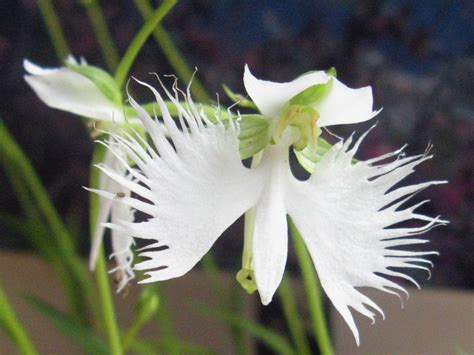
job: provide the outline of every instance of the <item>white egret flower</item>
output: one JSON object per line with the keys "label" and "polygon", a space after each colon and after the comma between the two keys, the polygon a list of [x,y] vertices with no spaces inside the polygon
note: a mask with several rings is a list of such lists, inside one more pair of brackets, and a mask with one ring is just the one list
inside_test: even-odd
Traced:
{"label": "white egret flower", "polygon": [[[139,254],[141,261],[134,265],[134,270],[141,270],[147,277],[139,283],[153,282],[179,277],[192,269],[209,250],[220,235],[240,216],[255,207],[255,222],[251,251],[256,285],[263,305],[270,302],[282,279],[288,252],[287,215],[291,218],[300,232],[312,258],[323,288],[352,331],[359,345],[359,336],[350,308],[374,320],[374,309],[383,315],[382,309],[359,291],[358,287],[372,287],[392,294],[407,293],[406,289],[386,277],[400,277],[418,285],[416,281],[398,268],[430,270],[424,265],[433,265],[425,256],[438,253],[394,249],[428,242],[415,236],[447,222],[417,213],[416,209],[426,201],[407,207],[406,203],[417,191],[442,182],[434,181],[401,187],[397,184],[413,172],[416,166],[431,158],[425,155],[406,157],[401,154],[403,149],[365,161],[354,162],[353,158],[366,134],[354,142],[352,138],[337,143],[314,164],[314,171],[307,181],[299,181],[293,176],[289,164],[289,149],[292,144],[310,142],[312,138],[301,140],[305,130],[328,125],[360,122],[373,118],[371,88],[353,90],[336,81],[325,89],[324,96],[317,92],[317,100],[294,100],[293,103],[310,103],[315,105],[288,115],[282,113],[290,100],[316,84],[327,84],[331,77],[322,72],[311,73],[285,84],[258,80],[246,69],[245,84],[249,94],[264,115],[271,121],[269,134],[273,138],[263,150],[261,162],[256,168],[248,169],[242,163],[239,149],[240,119],[211,120],[193,103],[188,90],[185,105],[178,103],[177,96],[165,91],[180,112],[179,127],[170,115],[160,94],[152,87],[144,83],[154,93],[172,142],[166,138],[157,120],[153,118],[129,96],[129,100],[153,141],[153,147],[139,137],[111,134],[113,140],[108,143],[108,149],[116,155],[125,153],[138,169],[121,159],[123,166],[136,181],[124,180],[114,166],[103,166],[102,171],[119,184],[136,195],[117,200],[114,191],[94,190],[99,195],[150,215],[146,222],[116,221],[105,225],[112,229],[150,242]],[[412,219],[422,221],[418,227],[390,227]],[[301,118],[301,112],[310,114]]]}
{"label": "white egret flower", "polygon": [[[109,122],[124,123],[125,119],[122,95],[113,78],[107,73],[99,68],[87,65],[83,58],[79,64],[71,55],[66,59],[66,66],[52,69],[44,69],[25,59],[24,66],[27,73],[24,78],[42,101],[48,106],[106,123]],[[133,212],[122,204],[117,204],[110,200],[101,198],[99,205],[99,213],[97,226],[93,238],[89,265],[91,269],[95,267],[104,232],[103,223],[107,222],[110,216],[113,222],[117,220],[126,220],[133,221]],[[112,231],[112,248],[116,266],[111,272],[117,272],[119,276],[118,292],[135,276],[131,266],[133,254],[130,248],[133,242],[133,238],[120,232]],[[105,175],[101,174],[99,188],[110,191],[117,190],[117,198],[130,195],[130,191],[126,189],[120,190],[121,186]],[[116,156],[109,151],[105,155],[104,162],[109,166],[114,166],[122,178],[126,178],[126,169],[121,169]],[[128,116],[128,124],[136,124],[138,119]],[[109,128],[114,126],[107,124]]]}

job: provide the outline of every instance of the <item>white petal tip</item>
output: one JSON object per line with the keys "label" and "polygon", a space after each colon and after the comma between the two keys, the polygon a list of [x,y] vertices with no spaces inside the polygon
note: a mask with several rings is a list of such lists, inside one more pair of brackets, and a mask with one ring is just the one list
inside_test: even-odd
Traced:
{"label": "white petal tip", "polygon": [[265,306],[269,305],[272,300],[272,296],[264,295],[260,295],[261,301],[261,303]]}

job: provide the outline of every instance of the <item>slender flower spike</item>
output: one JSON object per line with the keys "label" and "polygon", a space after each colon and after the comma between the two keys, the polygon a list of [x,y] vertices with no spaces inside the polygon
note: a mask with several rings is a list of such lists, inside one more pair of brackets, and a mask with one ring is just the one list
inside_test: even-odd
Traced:
{"label": "slender flower spike", "polygon": [[[138,137],[113,135],[107,149],[117,155],[123,151],[136,166],[130,166],[125,159],[120,161],[135,181],[123,179],[114,166],[103,166],[102,171],[134,195],[116,201],[150,216],[146,222],[116,221],[105,225],[113,230],[148,241],[148,245],[140,250],[140,260],[133,269],[142,271],[148,277],[139,282],[145,283],[175,278],[187,273],[208,251],[220,235],[240,216],[252,208],[256,209],[251,250],[255,282],[263,304],[270,302],[282,279],[288,252],[287,216],[291,217],[302,236],[312,258],[325,292],[350,327],[359,344],[359,336],[350,308],[374,320],[373,309],[383,315],[382,309],[359,291],[358,287],[372,287],[391,294],[407,293],[405,289],[389,278],[399,277],[419,285],[399,268],[427,269],[431,262],[424,257],[437,252],[406,251],[406,246],[428,242],[415,236],[447,222],[417,213],[416,209],[426,201],[407,207],[407,202],[417,191],[442,182],[434,181],[401,187],[397,184],[413,172],[416,166],[431,158],[425,155],[405,157],[400,150],[366,161],[354,162],[354,157],[367,132],[354,142],[351,137],[332,146],[314,165],[314,171],[307,181],[299,181],[293,176],[289,166],[289,147],[298,143],[300,148],[311,146],[317,122],[322,126],[360,122],[373,117],[371,88],[354,90],[348,88],[326,73],[318,72],[307,74],[290,83],[280,84],[257,80],[246,68],[245,83],[248,93],[262,113],[270,120],[269,130],[273,138],[263,150],[260,164],[250,170],[242,164],[239,152],[240,118],[229,118],[227,122],[207,117],[192,100],[188,91],[185,95],[186,105],[178,103],[178,91],[166,92],[180,113],[179,127],[171,117],[160,94],[152,87],[144,83],[154,93],[171,140],[167,140],[160,124],[129,96],[129,100],[149,133],[154,147]],[[421,222],[415,227],[391,227],[399,223],[413,219]],[[109,191],[95,190],[101,196],[115,201],[115,195]],[[314,85],[326,84],[331,80],[332,86],[318,87]]]}

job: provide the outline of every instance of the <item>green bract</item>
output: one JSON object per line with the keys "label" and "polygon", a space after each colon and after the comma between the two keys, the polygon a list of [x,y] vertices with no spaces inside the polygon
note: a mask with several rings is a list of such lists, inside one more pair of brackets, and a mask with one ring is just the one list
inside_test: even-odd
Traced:
{"label": "green bract", "polygon": [[105,71],[97,67],[88,65],[71,64],[67,64],[70,69],[86,77],[92,81],[103,94],[115,104],[122,105],[122,95],[120,90],[113,77]]}

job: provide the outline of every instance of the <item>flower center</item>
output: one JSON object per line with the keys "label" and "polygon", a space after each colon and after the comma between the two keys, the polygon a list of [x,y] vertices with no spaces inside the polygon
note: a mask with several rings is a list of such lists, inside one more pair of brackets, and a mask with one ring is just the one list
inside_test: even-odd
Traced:
{"label": "flower center", "polygon": [[286,140],[290,137],[292,145],[298,150],[302,150],[308,147],[311,151],[315,151],[317,146],[317,139],[321,133],[321,131],[317,124],[317,120],[319,119],[319,113],[312,106],[290,104],[283,112],[277,120],[276,120],[272,137],[275,144],[279,144],[282,140]]}

